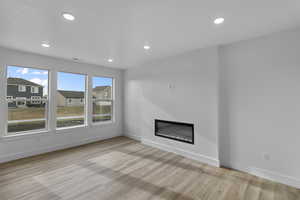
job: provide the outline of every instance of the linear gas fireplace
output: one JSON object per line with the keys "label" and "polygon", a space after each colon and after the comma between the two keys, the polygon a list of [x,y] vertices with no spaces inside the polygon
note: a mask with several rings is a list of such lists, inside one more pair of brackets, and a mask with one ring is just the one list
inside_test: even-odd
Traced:
{"label": "linear gas fireplace", "polygon": [[177,122],[161,120],[155,119],[155,135],[158,136],[175,140],[187,143],[194,144],[194,124],[185,123],[181,122]]}

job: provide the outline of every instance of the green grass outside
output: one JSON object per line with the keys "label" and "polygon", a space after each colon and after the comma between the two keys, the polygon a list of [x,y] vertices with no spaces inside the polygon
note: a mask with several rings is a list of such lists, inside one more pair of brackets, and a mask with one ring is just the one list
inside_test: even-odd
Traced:
{"label": "green grass outside", "polygon": [[34,122],[26,122],[18,123],[8,124],[8,132],[7,130],[8,134],[9,136],[9,133],[29,131],[34,130],[45,129],[45,121],[36,121]]}
{"label": "green grass outside", "polygon": [[[45,108],[41,107],[31,107],[27,108],[9,108],[8,111],[8,119],[9,121],[14,120],[22,120],[35,119],[44,118],[45,116]],[[82,106],[74,106],[70,107],[57,107],[57,115],[58,117],[77,116],[84,115],[84,107]],[[111,113],[111,106],[107,105],[103,106],[95,105],[93,105],[93,114],[106,114]]]}
{"label": "green grass outside", "polygon": [[[20,132],[36,130],[45,129],[45,121],[43,120],[44,121],[25,122],[16,123],[12,123],[8,124],[8,136],[9,134],[9,133],[13,133]],[[78,119],[67,119],[57,120],[57,128],[69,127],[83,125],[84,123],[84,119],[82,118]],[[96,116],[94,117],[93,118],[93,122],[100,122],[107,121],[111,120],[111,116]]]}
{"label": "green grass outside", "polygon": [[[45,118],[45,108],[41,107],[31,107],[27,108],[9,108],[8,113],[8,121],[15,120],[27,120],[34,119]],[[14,123],[8,123],[8,133],[13,132],[13,133],[17,132],[21,132],[41,129],[45,129],[45,120],[41,121],[24,122]],[[84,106],[74,106],[72,107],[57,107],[57,117],[79,116],[84,115]],[[74,126],[83,125],[84,123],[84,118],[66,119],[57,120],[57,126],[58,128]],[[95,105],[94,103],[93,108],[93,114],[107,114],[111,113],[111,106],[107,105],[103,106]],[[98,122],[111,120],[111,116],[97,116],[93,118],[93,122]]]}

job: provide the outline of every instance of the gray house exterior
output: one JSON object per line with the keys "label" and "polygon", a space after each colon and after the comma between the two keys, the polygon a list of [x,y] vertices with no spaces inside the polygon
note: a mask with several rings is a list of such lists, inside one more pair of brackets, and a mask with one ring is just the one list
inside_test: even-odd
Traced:
{"label": "gray house exterior", "polygon": [[93,89],[92,91],[93,99],[112,99],[112,87],[110,86],[98,86],[94,88]]}
{"label": "gray house exterior", "polygon": [[85,97],[84,92],[78,91],[72,91],[58,90],[57,95],[57,106],[80,106],[84,105],[85,99]]}
{"label": "gray house exterior", "polygon": [[8,106],[11,107],[18,107],[35,106],[39,106],[43,105],[43,100],[42,102],[43,96],[43,86],[24,79],[18,78],[8,78],[7,81],[7,96]]}
{"label": "gray house exterior", "polygon": [[[57,93],[57,105],[60,106],[80,106],[84,105],[85,101],[85,93],[80,91],[72,91],[58,90]],[[110,100],[112,97],[112,90],[111,86],[100,86],[93,88],[92,95],[93,99]]]}

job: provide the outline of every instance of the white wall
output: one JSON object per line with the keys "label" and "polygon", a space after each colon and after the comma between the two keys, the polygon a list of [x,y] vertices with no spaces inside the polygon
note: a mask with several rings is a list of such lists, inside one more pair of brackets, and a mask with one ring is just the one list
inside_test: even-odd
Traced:
{"label": "white wall", "polygon": [[[220,146],[219,151],[222,164],[263,176],[300,187],[300,72],[300,29],[283,32],[259,38],[227,45],[220,48],[221,67],[220,72],[220,107]],[[268,154],[270,159],[264,159],[264,154]]]}
{"label": "white wall", "polygon": [[[188,156],[210,164],[216,164],[219,158],[221,165],[241,170],[263,177],[300,188],[300,104],[300,29],[293,30],[274,34],[263,37],[240,42],[215,48],[208,48],[167,58],[132,69],[127,70],[125,74],[125,108],[124,118],[126,134],[132,137],[139,138],[145,143]],[[154,118],[195,123],[195,146],[165,139],[154,136],[153,123]],[[169,84],[174,85],[174,89],[168,89]]]}
{"label": "white wall", "polygon": [[[217,83],[218,53],[217,48],[209,48],[159,60],[138,68],[130,69],[125,72],[125,117],[125,130],[126,134],[132,137],[141,138],[144,143],[156,146],[188,156],[218,166],[217,141],[218,124],[217,109]],[[154,136],[154,119],[159,119],[192,123],[195,125],[195,145],[187,144]],[[174,88],[169,88],[170,83]]]}
{"label": "white wall", "polygon": [[[44,152],[76,145],[112,137],[122,135],[123,126],[122,119],[122,100],[123,96],[122,92],[123,74],[122,70],[107,68],[93,65],[77,63],[65,60],[52,58],[38,55],[0,48],[0,109],[0,125],[1,135],[3,135],[6,127],[7,111],[7,106],[5,98],[6,84],[6,75],[4,70],[6,65],[11,65],[42,68],[50,70],[50,80],[53,84],[50,90],[49,98],[52,100],[50,106],[54,107],[56,94],[56,72],[59,71],[81,73],[89,75],[90,77],[94,75],[101,76],[109,76],[115,78],[115,122],[110,124],[92,125],[86,127],[70,129],[56,131],[54,128],[55,123],[55,113],[50,111],[50,124],[51,130],[47,132],[36,134],[6,138],[0,138],[0,162],[8,161],[9,160]],[[87,109],[91,112],[91,106]],[[91,89],[90,81],[88,85]]]}

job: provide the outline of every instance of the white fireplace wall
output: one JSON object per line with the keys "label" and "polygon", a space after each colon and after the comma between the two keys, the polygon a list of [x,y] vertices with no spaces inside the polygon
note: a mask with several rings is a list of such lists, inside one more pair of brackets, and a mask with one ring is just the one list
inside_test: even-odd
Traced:
{"label": "white fireplace wall", "polygon": [[[218,48],[208,48],[191,52],[181,55],[167,58],[153,62],[141,67],[130,69],[125,72],[125,96],[124,109],[125,131],[126,135],[136,138],[140,138],[142,142],[184,155],[214,165],[218,165],[217,135],[218,131],[218,118],[217,114],[218,110],[217,88],[218,80],[217,70],[218,66]],[[195,144],[193,145],[155,136],[154,133],[154,119],[161,119],[165,120],[192,123],[194,124]]]}

